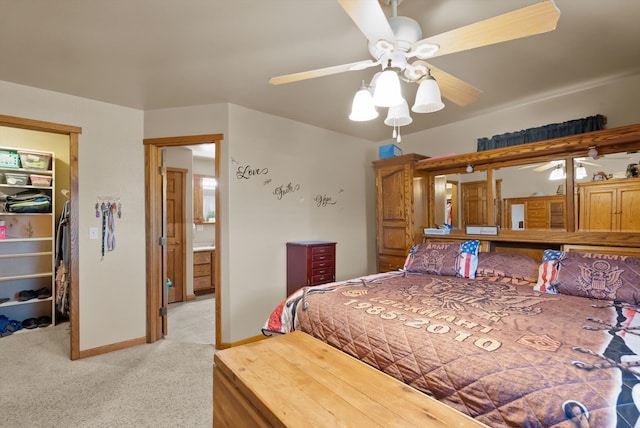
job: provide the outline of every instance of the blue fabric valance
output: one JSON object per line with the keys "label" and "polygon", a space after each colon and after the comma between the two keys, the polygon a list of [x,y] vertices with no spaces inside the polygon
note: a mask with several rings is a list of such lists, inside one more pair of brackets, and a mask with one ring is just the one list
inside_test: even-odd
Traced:
{"label": "blue fabric valance", "polygon": [[515,132],[492,136],[490,139],[485,137],[477,139],[477,151],[481,151],[546,140],[572,135],[600,130],[604,129],[606,122],[606,117],[602,115],[596,115],[585,118],[573,120],[561,123],[550,124],[535,128],[531,128]]}

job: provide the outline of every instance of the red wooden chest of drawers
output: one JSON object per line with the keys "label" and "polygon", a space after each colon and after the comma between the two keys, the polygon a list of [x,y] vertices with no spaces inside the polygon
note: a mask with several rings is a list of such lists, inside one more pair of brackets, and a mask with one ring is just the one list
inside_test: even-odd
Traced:
{"label": "red wooden chest of drawers", "polygon": [[322,284],[335,281],[335,251],[336,243],[324,241],[297,241],[297,242],[287,242],[287,294],[290,294],[302,287]]}

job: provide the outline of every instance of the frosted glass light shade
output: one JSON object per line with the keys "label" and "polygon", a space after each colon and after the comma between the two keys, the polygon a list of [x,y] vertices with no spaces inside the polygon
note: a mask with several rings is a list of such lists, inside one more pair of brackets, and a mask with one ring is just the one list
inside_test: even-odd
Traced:
{"label": "frosted glass light shade", "polygon": [[373,96],[373,102],[375,106],[384,107],[391,107],[400,104],[404,100],[401,94],[400,81],[396,71],[385,69],[378,77],[375,84],[375,88]]}
{"label": "frosted glass light shade", "polygon": [[404,126],[409,125],[413,121],[409,113],[409,108],[405,99],[401,103],[395,106],[389,107],[387,116],[384,123],[389,126]]}
{"label": "frosted glass light shade", "polygon": [[355,95],[352,104],[352,110],[348,118],[353,121],[368,121],[377,118],[379,114],[376,110],[374,105],[372,96],[369,90],[365,87],[362,87]]}
{"label": "frosted glass light shade", "polygon": [[585,167],[581,164],[580,163],[576,169],[576,179],[581,179],[587,177],[587,172]]}
{"label": "frosted glass light shade", "polygon": [[563,169],[560,165],[551,171],[549,178],[549,180],[560,180],[565,178],[564,167]]}
{"label": "frosted glass light shade", "polygon": [[441,110],[444,106],[441,97],[440,91],[436,81],[430,75],[422,80],[418,88],[414,104],[411,110],[417,113],[429,113]]}

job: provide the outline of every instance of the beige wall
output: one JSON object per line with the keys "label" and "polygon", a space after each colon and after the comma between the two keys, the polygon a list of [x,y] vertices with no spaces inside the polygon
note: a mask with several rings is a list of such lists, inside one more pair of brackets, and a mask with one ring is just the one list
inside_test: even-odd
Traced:
{"label": "beige wall", "polygon": [[[82,127],[83,131],[79,138],[79,257],[80,349],[84,350],[145,336],[145,279],[144,184],[143,112],[86,99],[0,81],[0,110],[1,114]],[[112,196],[120,198],[122,205],[122,218],[116,221],[116,250],[101,257],[100,240],[89,240],[89,227],[100,227],[100,220],[95,217],[94,206],[97,196]]]}
{"label": "beige wall", "polygon": [[[232,342],[257,335],[270,312],[285,296],[286,273],[285,244],[289,240],[318,239],[338,241],[336,275],[342,279],[372,272],[375,268],[375,241],[373,177],[371,164],[378,147],[373,143],[232,105],[224,106],[205,106],[145,112],[145,137],[155,137],[212,133],[224,133],[220,177],[221,204],[222,276],[222,312],[223,341]],[[239,178],[238,170],[246,167],[269,171],[249,178]],[[274,189],[290,183],[299,189],[278,198]],[[313,198],[325,194],[337,202],[319,208]]]}

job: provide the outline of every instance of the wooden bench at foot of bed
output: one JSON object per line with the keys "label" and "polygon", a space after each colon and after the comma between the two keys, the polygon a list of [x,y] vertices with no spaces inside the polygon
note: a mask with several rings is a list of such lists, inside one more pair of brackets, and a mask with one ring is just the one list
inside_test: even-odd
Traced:
{"label": "wooden bench at foot of bed", "polygon": [[233,348],[216,352],[214,356],[213,385],[213,423],[214,427],[345,427],[483,427],[486,426],[354,358],[302,332],[288,334]]}

